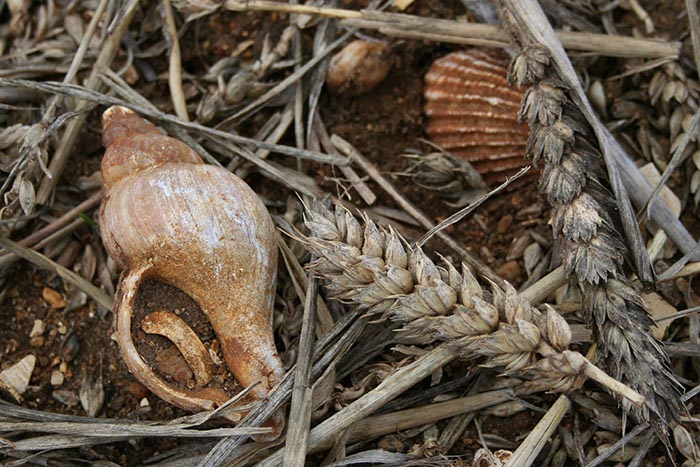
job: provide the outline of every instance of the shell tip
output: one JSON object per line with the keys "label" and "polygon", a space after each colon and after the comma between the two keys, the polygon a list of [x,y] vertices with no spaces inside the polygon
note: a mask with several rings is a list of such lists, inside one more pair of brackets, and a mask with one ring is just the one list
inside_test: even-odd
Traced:
{"label": "shell tip", "polygon": [[102,117],[103,135],[102,133],[103,144],[107,149],[115,140],[124,136],[142,133],[158,133],[156,127],[150,122],[144,119],[135,112],[128,108],[123,106],[116,105],[110,107],[103,113]]}

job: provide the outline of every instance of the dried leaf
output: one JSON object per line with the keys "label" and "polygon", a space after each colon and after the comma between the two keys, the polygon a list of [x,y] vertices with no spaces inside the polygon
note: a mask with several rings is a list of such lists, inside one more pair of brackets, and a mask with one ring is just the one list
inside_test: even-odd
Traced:
{"label": "dried leaf", "polygon": [[36,199],[34,187],[32,183],[24,177],[19,177],[19,199],[20,205],[25,214],[26,215],[30,215],[33,211]]}
{"label": "dried leaf", "polygon": [[89,417],[96,417],[102,409],[105,399],[101,363],[98,368],[86,369],[87,373],[84,375],[82,384],[79,392],[80,404]]}

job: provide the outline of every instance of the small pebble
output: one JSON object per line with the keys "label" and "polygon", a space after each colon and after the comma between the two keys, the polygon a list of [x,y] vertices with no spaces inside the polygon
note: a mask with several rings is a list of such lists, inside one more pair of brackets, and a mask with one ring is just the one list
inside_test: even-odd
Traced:
{"label": "small pebble", "polygon": [[517,281],[521,276],[521,269],[519,263],[514,260],[505,263],[496,269],[496,273],[501,277],[507,281],[512,283]]}
{"label": "small pebble", "polygon": [[118,411],[122,409],[125,403],[125,397],[122,395],[117,395],[117,396],[110,399],[109,406],[113,411]]}
{"label": "small pebble", "polygon": [[383,437],[379,442],[379,448],[389,452],[403,452],[406,450],[406,446],[404,442],[400,436],[393,434]]}
{"label": "small pebble", "polygon": [[138,71],[135,66],[130,66],[126,71],[124,76],[125,80],[128,84],[132,85],[136,84],[139,80],[140,79],[140,75]]}
{"label": "small pebble", "polygon": [[67,339],[64,344],[61,353],[65,361],[70,362],[77,354],[79,350],[80,346],[78,338],[76,334],[71,334]]}
{"label": "small pebble", "polygon": [[42,336],[37,336],[32,338],[31,338],[29,342],[30,346],[34,347],[35,348],[39,348],[43,346],[44,344],[44,337]]}
{"label": "small pebble", "polygon": [[50,378],[51,385],[57,387],[62,385],[65,379],[65,375],[61,372],[57,370],[54,370],[51,375],[51,380]]}
{"label": "small pebble", "polygon": [[531,242],[531,236],[528,232],[514,239],[506,257],[508,261],[522,257],[526,248]]}
{"label": "small pebble", "polygon": [[498,221],[496,230],[498,234],[502,234],[508,231],[508,230],[512,224],[513,220],[513,216],[511,215],[505,215]]}
{"label": "small pebble", "polygon": [[334,94],[360,95],[368,92],[378,85],[387,75],[392,67],[391,48],[383,43],[360,40],[355,40],[348,44],[331,58],[326,75],[326,83],[330,91]]}
{"label": "small pebble", "polygon": [[67,390],[57,390],[52,392],[52,396],[54,399],[67,406],[70,407],[76,406],[79,402],[79,398],[77,394],[73,391]]}
{"label": "small pebble", "polygon": [[158,352],[156,358],[158,370],[167,375],[177,382],[180,383],[185,383],[194,377],[192,371],[184,358],[180,352],[174,345]]}
{"label": "small pebble", "polygon": [[147,407],[150,405],[148,399],[145,397],[140,400],[139,405],[141,407]]}
{"label": "small pebble", "polygon": [[42,291],[42,296],[47,303],[53,308],[59,309],[64,308],[67,304],[66,300],[62,296],[59,292],[55,290],[48,287],[44,287]]}
{"label": "small pebble", "polygon": [[140,400],[144,398],[149,394],[149,390],[142,384],[134,381],[130,383],[127,387],[128,392],[132,394],[136,399]]}
{"label": "small pebble", "polygon": [[33,325],[32,329],[30,332],[29,337],[32,338],[37,337],[43,335],[43,334],[45,330],[45,326],[44,321],[40,319],[35,319]]}

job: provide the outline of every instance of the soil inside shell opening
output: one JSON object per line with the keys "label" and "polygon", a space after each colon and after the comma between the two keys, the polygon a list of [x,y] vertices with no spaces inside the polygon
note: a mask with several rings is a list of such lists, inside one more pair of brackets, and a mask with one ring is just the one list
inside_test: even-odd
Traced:
{"label": "soil inside shell opening", "polygon": [[214,364],[215,372],[213,378],[205,387],[222,389],[232,395],[241,389],[225,364],[219,342],[209,321],[195,301],[180,289],[154,279],[147,279],[140,285],[135,302],[131,325],[132,338],[139,353],[144,360],[158,376],[172,386],[185,390],[196,390],[201,388],[196,382],[192,370],[176,346],[167,338],[162,335],[144,333],[140,322],[151,313],[161,310],[173,313],[182,319],[198,336],[211,355],[215,354]]}

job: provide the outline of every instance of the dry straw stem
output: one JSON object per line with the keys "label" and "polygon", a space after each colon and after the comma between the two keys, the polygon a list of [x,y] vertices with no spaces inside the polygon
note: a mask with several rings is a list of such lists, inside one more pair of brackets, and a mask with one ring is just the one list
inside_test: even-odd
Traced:
{"label": "dry straw stem", "polygon": [[[63,229],[74,224],[81,213],[94,209],[101,202],[104,192],[100,191],[67,212],[62,216],[44,227],[34,232],[17,243],[19,246],[32,247],[37,244],[46,240]],[[12,253],[7,252],[0,256],[0,270],[8,266],[20,257]],[[79,224],[83,224],[82,220]]]}
{"label": "dry straw stem", "polygon": [[[271,11],[300,14],[316,15],[340,19],[348,26],[377,30],[387,35],[408,38],[434,40],[441,42],[498,47],[510,47],[509,34],[498,26],[471,23],[368,10],[352,10],[304,5],[297,5],[261,0],[227,0],[224,4],[224,8],[234,11]],[[605,55],[628,57],[653,58],[672,56],[677,58],[680,50],[680,43],[620,36],[564,31],[557,31],[558,36],[566,48]]]}
{"label": "dry straw stem", "polygon": [[164,32],[166,39],[170,46],[169,67],[168,80],[173,104],[175,112],[179,118],[185,121],[189,120],[185,97],[182,85],[182,77],[181,52],[175,19],[170,0],[163,0],[163,6],[165,11],[166,25]]}
{"label": "dry straw stem", "polygon": [[[281,255],[286,267],[291,281],[299,298],[302,303],[306,303],[306,291],[310,285],[306,274],[293,252],[286,243],[280,234],[278,236],[278,243]],[[334,320],[322,296],[317,295],[316,312],[316,333],[318,338],[334,326]],[[292,230],[285,228],[289,225],[279,218],[272,217],[276,224],[284,224],[280,227],[289,233]]]}
{"label": "dry straw stem", "polygon": [[[36,196],[36,203],[41,204],[46,203],[49,199],[60,178],[75,145],[77,139],[84,126],[87,116],[87,112],[79,112],[86,109],[88,105],[87,101],[81,100],[77,105],[75,111],[80,114],[69,122],[48,168],[52,176],[43,178]],[[125,7],[115,29],[110,35],[103,46],[87,81],[86,88],[90,90],[97,90],[100,84],[99,75],[99,68],[108,66],[116,56],[123,38],[126,33],[138,7],[138,0],[132,0]]]}
{"label": "dry straw stem", "polygon": [[303,467],[305,463],[309,430],[311,420],[313,393],[311,377],[311,371],[313,360],[314,333],[313,328],[316,318],[318,287],[317,281],[310,277],[306,293],[297,362],[286,441],[288,447],[285,451],[284,465],[291,467]]}
{"label": "dry straw stem", "polygon": [[[453,416],[475,412],[511,400],[513,396],[509,390],[497,390],[477,394],[451,400],[384,414],[366,418],[353,424],[348,430],[347,437],[347,444],[373,439],[391,433],[405,430],[439,421]],[[335,443],[331,440],[316,447],[316,451],[331,449]]]}
{"label": "dry straw stem", "polygon": [[[245,396],[250,391],[244,390],[218,409],[166,422],[142,422],[118,419],[101,419],[53,413],[24,408],[16,405],[0,401],[0,432],[11,440],[7,453],[11,455],[36,451],[63,449],[148,437],[204,438],[215,437],[237,436],[268,432],[270,428],[241,428],[197,429],[206,422],[218,416],[220,412]],[[33,435],[28,437],[24,436],[19,440],[11,439],[22,432]],[[39,433],[49,434],[33,436]]]}
{"label": "dry straw stem", "polygon": [[507,467],[528,467],[533,464],[542,449],[550,439],[551,435],[559,425],[560,421],[568,411],[571,405],[570,399],[561,395],[538,423],[525,440],[518,448],[507,462]]}
{"label": "dry straw stem", "polygon": [[[126,107],[146,118],[165,124],[172,125],[186,130],[195,132],[207,138],[219,138],[224,141],[240,145],[247,145],[268,150],[278,154],[341,166],[348,165],[348,161],[344,158],[282,145],[269,143],[204,126],[194,122],[187,122],[169,114],[99,93],[81,86],[52,82],[38,82],[25,80],[9,79],[0,78],[0,86],[17,87],[37,90],[48,93],[57,93],[72,96],[79,99],[107,106],[117,105]],[[248,151],[239,153],[243,158],[265,170],[265,161],[260,160],[253,152]]]}
{"label": "dry straw stem", "polygon": [[[530,34],[539,34],[536,38],[552,36],[551,30],[537,3],[526,1],[529,13],[524,12],[525,4],[506,1],[508,17],[514,24],[514,33],[524,48],[511,64],[510,77],[517,84],[533,83],[524,96],[520,115],[529,121],[532,130],[527,152],[535,162],[545,162],[540,187],[554,208],[551,222],[555,236],[563,239],[563,264],[568,274],[575,274],[583,291],[583,311],[597,338],[601,357],[615,378],[624,380],[645,396],[646,402],[642,407],[624,405],[641,421],[650,421],[662,438],[667,441],[667,425],[678,417],[682,406],[679,394],[680,386],[668,366],[668,359],[660,343],[650,334],[649,329],[653,324],[638,293],[625,277],[623,266],[626,248],[616,228],[619,223],[615,200],[606,187],[608,183],[596,137],[571,96],[574,91],[560,78],[559,73],[568,67],[558,62],[556,67],[550,67],[550,52]],[[534,27],[528,14],[541,18]]]}
{"label": "dry straw stem", "polygon": [[346,33],[327,46],[323,51],[309,60],[302,66],[297,69],[291,74],[278,83],[264,94],[233,115],[229,117],[223,122],[218,125],[222,125],[245,118],[253,113],[267,103],[290,87],[322,61],[326,56],[339,47],[350,37],[351,33]]}

